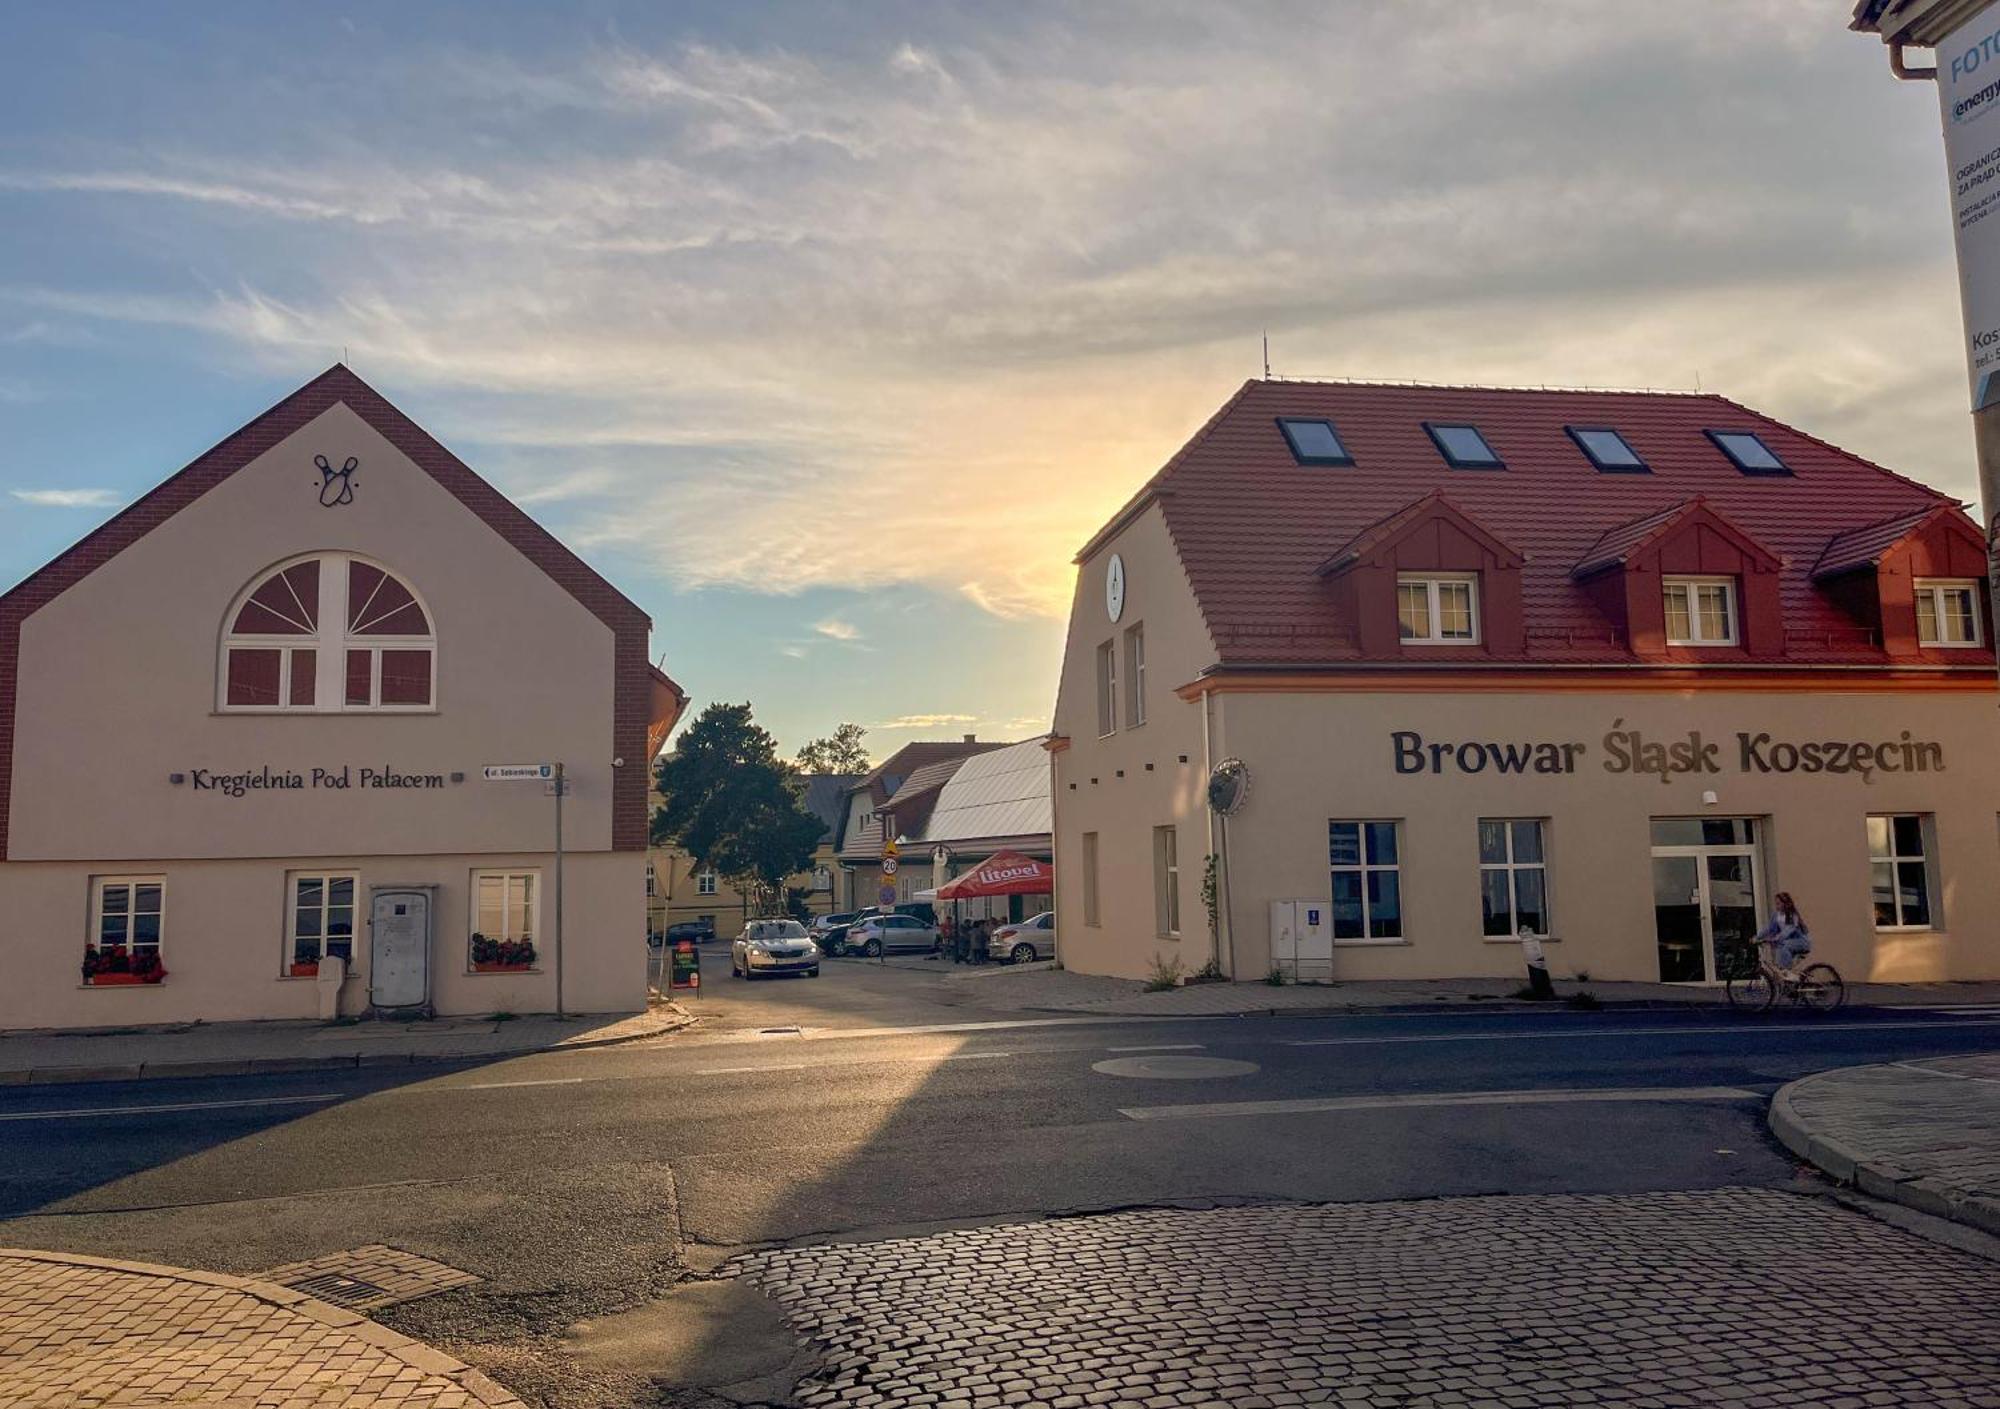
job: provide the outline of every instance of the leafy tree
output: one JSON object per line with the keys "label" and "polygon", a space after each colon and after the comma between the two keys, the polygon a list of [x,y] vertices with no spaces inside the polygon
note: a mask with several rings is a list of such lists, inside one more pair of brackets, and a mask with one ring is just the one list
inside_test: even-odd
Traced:
{"label": "leafy tree", "polygon": [[822,831],[822,822],[804,807],[798,770],[777,756],[775,738],[753,722],[750,704],[712,704],[681,734],[674,752],[661,760],[656,771],[657,787],[663,801],[652,817],[651,833],[654,844],[673,844],[687,851],[698,869],[711,868],[768,907],[782,899],[786,879],[809,866]]}
{"label": "leafy tree", "polygon": [[837,727],[832,736],[811,741],[799,750],[796,763],[804,772],[827,774],[855,774],[867,772],[872,764],[864,742],[866,728],[851,722],[844,722]]}

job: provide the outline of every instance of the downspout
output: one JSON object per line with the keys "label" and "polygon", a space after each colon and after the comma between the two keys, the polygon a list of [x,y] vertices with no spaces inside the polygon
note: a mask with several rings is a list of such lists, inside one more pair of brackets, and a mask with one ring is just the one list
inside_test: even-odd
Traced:
{"label": "downspout", "polygon": [[1216,692],[1203,691],[1204,772],[1200,803],[1207,817],[1210,854],[1217,856],[1217,932],[1212,936],[1213,956],[1216,963],[1232,982],[1236,977],[1227,839],[1227,820],[1208,805],[1207,779],[1212,776],[1216,761],[1213,741]]}

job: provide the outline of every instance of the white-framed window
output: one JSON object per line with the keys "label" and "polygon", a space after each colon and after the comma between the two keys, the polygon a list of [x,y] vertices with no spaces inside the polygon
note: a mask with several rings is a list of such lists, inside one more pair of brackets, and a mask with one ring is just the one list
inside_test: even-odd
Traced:
{"label": "white-framed window", "polygon": [[1478,644],[1477,579],[1476,574],[1397,574],[1398,633],[1403,644],[1467,645]]}
{"label": "white-framed window", "polygon": [[288,973],[315,972],[322,958],[339,957],[352,968],[358,878],[353,872],[291,872],[286,877],[287,914],[286,963]]}
{"label": "white-framed window", "polygon": [[655,864],[650,860],[646,863],[645,876],[645,893],[648,898],[654,898],[657,893],[657,876]]}
{"label": "white-framed window", "polygon": [[1981,642],[1980,617],[1978,602],[1980,584],[1974,580],[1919,579],[1914,583],[1919,643],[1924,646],[1945,647],[1977,647]]}
{"label": "white-framed window", "polygon": [[535,948],[540,932],[538,920],[539,873],[534,871],[480,871],[473,874],[472,930],[469,957],[472,968],[531,968],[538,957]]}
{"label": "white-framed window", "polygon": [[1101,924],[1099,888],[1099,834],[1094,831],[1082,834],[1083,912],[1083,921],[1086,926],[1097,927]]}
{"label": "white-framed window", "polygon": [[1478,823],[1482,901],[1482,933],[1488,938],[1514,938],[1524,926],[1531,934],[1544,938],[1550,934],[1544,827],[1541,819],[1481,819]]}
{"label": "white-framed window", "polygon": [[1329,820],[1329,859],[1332,902],[1333,940],[1337,943],[1393,942],[1403,938],[1403,921],[1400,888],[1400,823],[1392,820]]}
{"label": "white-framed window", "polygon": [[1171,825],[1153,828],[1153,847],[1157,933],[1165,937],[1177,937],[1180,933],[1180,882],[1178,856],[1177,829]]}
{"label": "white-framed window", "polygon": [[712,870],[705,870],[697,874],[696,880],[698,896],[715,896],[718,892],[718,874]]}
{"label": "white-framed window", "polygon": [[1880,930],[1930,929],[1934,927],[1929,852],[1930,818],[1921,814],[1875,814],[1867,818],[1875,929]]}
{"label": "white-framed window", "polygon": [[163,947],[165,878],[159,875],[113,876],[91,878],[90,928],[85,953],[86,980],[94,980],[95,973],[142,976],[163,968]]}
{"label": "white-framed window", "polygon": [[229,606],[218,663],[218,705],[221,710],[267,712],[432,711],[436,700],[436,642],[429,611],[403,579],[374,562],[352,554],[320,553],[284,562],[261,576]]}
{"label": "white-framed window", "polygon": [[1126,694],[1125,724],[1129,729],[1144,725],[1146,718],[1145,691],[1145,676],[1146,666],[1143,624],[1136,624],[1124,631]]}
{"label": "white-framed window", "polygon": [[1115,640],[1101,643],[1096,652],[1099,735],[1103,737],[1115,732],[1118,722],[1118,677],[1117,644]]}
{"label": "white-framed window", "polygon": [[1669,645],[1692,646],[1732,646],[1739,643],[1735,581],[1727,577],[1666,577],[1663,584],[1667,640]]}

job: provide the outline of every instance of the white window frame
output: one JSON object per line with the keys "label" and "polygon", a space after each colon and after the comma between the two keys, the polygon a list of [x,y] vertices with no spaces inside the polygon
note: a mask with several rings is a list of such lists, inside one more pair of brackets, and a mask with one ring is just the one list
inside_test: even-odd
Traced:
{"label": "white window frame", "polygon": [[[216,667],[216,710],[230,714],[374,713],[429,714],[438,711],[438,659],[437,618],[430,605],[406,575],[366,555],[338,552],[315,552],[287,558],[261,571],[233,597],[223,618]],[[278,635],[255,633],[236,634],[232,629],[246,602],[269,580],[307,561],[319,562],[316,630],[310,634]],[[349,573],[356,562],[374,569],[408,590],[432,629],[425,635],[349,635],[347,601]],[[230,704],[228,692],[229,660],[233,649],[279,651],[280,666],[277,704]],[[429,663],[428,702],[423,704],[381,704],[381,655],[384,650],[426,650]],[[370,652],[370,702],[350,704],[346,701],[348,652],[363,650]],[[290,704],[294,653],[307,650],[315,655],[314,701],[309,704]]]}
{"label": "white window frame", "polygon": [[1145,644],[1143,623],[1137,623],[1124,631],[1124,646],[1126,657],[1126,703],[1125,724],[1128,729],[1142,727],[1146,721],[1145,688]]}
{"label": "white window frame", "polygon": [[1088,927],[1101,927],[1099,868],[1100,834],[1093,831],[1084,833],[1081,837],[1083,882],[1083,924]]}
{"label": "white window frame", "polygon": [[[1983,645],[1980,604],[1982,584],[1976,579],[1916,579],[1913,584],[1917,611],[1919,645],[1926,647],[1942,649],[1971,649]],[[1943,640],[1939,632],[1947,618],[1944,609],[1947,595],[1963,592],[1969,608],[1970,639],[1961,641]],[[1932,617],[1932,632],[1930,638],[1925,638],[1923,603],[1930,602]]]}
{"label": "white window frame", "polygon": [[[540,907],[542,896],[541,871],[535,868],[494,868],[473,871],[469,910],[467,962],[471,962],[470,936],[477,933],[490,940],[502,942],[516,942],[524,939],[537,946],[537,967],[541,942]],[[503,882],[501,911],[503,926],[511,926],[513,909],[512,890],[514,882],[525,882],[527,886],[527,930],[523,933],[506,932],[499,934],[489,933],[481,924],[481,893],[484,881],[499,880]]]}
{"label": "white window frame", "polygon": [[657,872],[654,861],[648,860],[645,873],[645,894],[648,899],[658,898]]}
{"label": "white window frame", "polygon": [[[1396,578],[1398,635],[1401,645],[1449,646],[1477,646],[1481,640],[1478,573],[1398,573]],[[1469,634],[1464,636],[1447,636],[1443,634],[1441,609],[1443,589],[1447,585],[1464,588],[1467,602]],[[1426,635],[1403,635],[1403,594],[1412,589],[1421,589],[1424,596]]]}
{"label": "white window frame", "polygon": [[[300,870],[285,873],[285,939],[281,962],[281,974],[288,974],[292,964],[300,962],[322,962],[326,957],[327,924],[332,883],[337,880],[348,880],[352,886],[348,908],[352,911],[347,962],[349,973],[355,969],[355,954],[361,932],[360,898],[361,890],[358,872],[343,870],[328,871]],[[319,914],[320,921],[315,958],[309,961],[297,959],[299,940],[297,890],[299,881],[318,880],[322,887]]]}
{"label": "white window frame", "polygon": [[[1477,819],[1478,826],[1499,825],[1504,829],[1506,858],[1498,862],[1486,862],[1482,852],[1479,866],[1481,877],[1482,937],[1491,942],[1502,942],[1518,938],[1520,918],[1517,876],[1521,870],[1540,871],[1542,879],[1542,929],[1533,932],[1537,938],[1548,939],[1552,937],[1552,897],[1549,884],[1548,819],[1532,817],[1484,817]],[[1505,872],[1507,876],[1508,911],[1511,924],[1507,935],[1484,934],[1484,881],[1487,872]],[[1540,860],[1524,861],[1516,858],[1514,848],[1514,826],[1531,823],[1537,830],[1540,846]]]}
{"label": "white window frame", "polygon": [[[1732,647],[1741,644],[1740,602],[1736,579],[1728,576],[1674,575],[1662,578],[1662,604],[1667,644],[1674,646],[1699,647]],[[1725,636],[1711,638],[1703,629],[1699,607],[1702,590],[1721,588],[1727,627]],[[1688,630],[1684,636],[1674,636],[1671,623],[1672,615],[1668,603],[1676,591],[1686,595]]]}
{"label": "white window frame", "polygon": [[[1891,893],[1898,921],[1886,925],[1876,921],[1873,926],[1876,933],[1929,933],[1942,929],[1938,908],[1939,890],[1932,855],[1935,851],[1934,818],[1930,813],[1868,813],[1867,822],[1883,821],[1886,825],[1887,850],[1878,852],[1872,840],[1868,844],[1870,868],[1871,912],[1873,908],[1873,868],[1881,863],[1891,866]],[[1928,919],[1920,923],[1904,922],[1900,878],[1901,866],[1909,863],[1920,864],[1924,878],[1924,898]],[[1898,852],[1896,838],[1896,821],[1908,818],[1918,822],[1920,851],[1916,853]]]}
{"label": "white window frame", "polygon": [[104,892],[109,888],[124,888],[127,892],[126,937],[120,945],[131,958],[143,946],[132,939],[138,887],[155,886],[160,892],[159,939],[142,945],[153,951],[164,967],[164,944],[166,929],[166,879],[163,874],[95,875],[90,878],[90,909],[87,947],[102,949],[106,947],[102,938],[104,913],[103,906]]}
{"label": "white window frame", "polygon": [[1153,833],[1156,927],[1157,936],[1164,938],[1179,938],[1181,934],[1180,913],[1180,886],[1177,827],[1170,825],[1154,827]]}
{"label": "white window frame", "polygon": [[698,896],[714,896],[718,894],[719,877],[717,872],[712,869],[708,869],[697,873],[696,880],[696,892]]}
{"label": "white window frame", "polygon": [[1114,638],[1100,644],[1097,649],[1097,689],[1099,738],[1107,737],[1116,732],[1118,725],[1118,641]]}
{"label": "white window frame", "polygon": [[[1343,938],[1334,935],[1331,942],[1337,946],[1394,945],[1407,943],[1407,908],[1405,891],[1401,884],[1401,859],[1404,849],[1401,819],[1371,818],[1328,818],[1329,831],[1335,824],[1359,827],[1360,861],[1352,865],[1333,865],[1329,857],[1329,875],[1339,871],[1359,874],[1362,912],[1362,935]],[[1368,880],[1370,873],[1393,872],[1397,878],[1397,933],[1393,935],[1374,935],[1374,920],[1369,901]],[[1388,825],[1394,830],[1396,861],[1389,863],[1376,863],[1368,861],[1367,844],[1367,828],[1372,825]],[[1328,913],[1329,934],[1334,928],[1331,901]]]}

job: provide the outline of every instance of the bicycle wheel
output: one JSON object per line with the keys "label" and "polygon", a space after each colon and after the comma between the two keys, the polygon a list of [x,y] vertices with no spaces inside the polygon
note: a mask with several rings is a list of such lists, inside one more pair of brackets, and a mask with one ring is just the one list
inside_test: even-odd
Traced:
{"label": "bicycle wheel", "polygon": [[1809,965],[1801,972],[1797,981],[1797,1002],[1815,1012],[1830,1013],[1840,1008],[1845,1000],[1844,980],[1833,966],[1823,963]]}
{"label": "bicycle wheel", "polygon": [[1731,1009],[1744,1012],[1763,1012],[1769,1009],[1775,1000],[1776,991],[1768,975],[1760,969],[1747,976],[1730,976],[1726,982],[1726,992]]}

